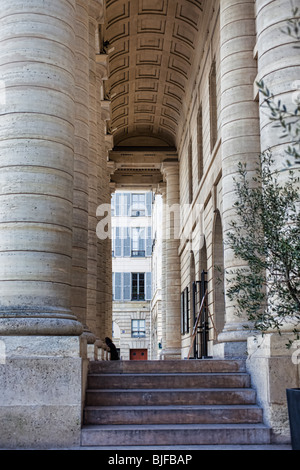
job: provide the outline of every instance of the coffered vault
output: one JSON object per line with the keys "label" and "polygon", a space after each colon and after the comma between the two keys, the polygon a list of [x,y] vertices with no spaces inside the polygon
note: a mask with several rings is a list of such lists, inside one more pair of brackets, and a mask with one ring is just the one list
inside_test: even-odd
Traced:
{"label": "coffered vault", "polygon": [[182,126],[193,81],[190,75],[197,50],[198,59],[201,49],[201,36],[202,7],[203,1],[197,0],[106,0],[106,22],[101,31],[103,43],[109,52],[110,73],[109,78],[105,83],[106,97],[112,101],[112,117],[109,128],[114,136],[114,147],[130,146],[176,147],[176,140]]}

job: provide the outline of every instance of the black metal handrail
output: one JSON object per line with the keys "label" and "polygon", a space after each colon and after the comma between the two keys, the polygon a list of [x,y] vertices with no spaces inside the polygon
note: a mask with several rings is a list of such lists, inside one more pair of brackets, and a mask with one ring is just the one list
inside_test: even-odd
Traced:
{"label": "black metal handrail", "polygon": [[206,305],[206,299],[208,294],[208,290],[206,289],[205,293],[202,299],[198,314],[193,328],[192,335],[192,339],[188,355],[188,359],[190,358],[191,352],[193,348],[194,343],[199,325],[202,320],[202,317],[205,311]]}

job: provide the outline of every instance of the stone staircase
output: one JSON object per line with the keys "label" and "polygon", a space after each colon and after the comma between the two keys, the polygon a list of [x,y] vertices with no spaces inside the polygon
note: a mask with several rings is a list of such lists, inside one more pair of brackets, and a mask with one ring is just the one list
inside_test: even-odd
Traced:
{"label": "stone staircase", "polygon": [[246,371],[244,362],[236,360],[207,360],[194,361],[133,361],[91,362],[89,370],[81,445],[86,447],[93,446],[111,447],[152,446],[262,445],[270,444],[270,429],[262,422],[262,409],[257,406],[255,391],[251,388],[250,377]]}

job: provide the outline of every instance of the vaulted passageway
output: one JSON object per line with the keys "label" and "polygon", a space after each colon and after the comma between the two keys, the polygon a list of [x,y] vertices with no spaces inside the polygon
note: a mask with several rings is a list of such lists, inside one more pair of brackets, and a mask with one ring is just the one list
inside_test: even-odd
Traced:
{"label": "vaulted passageway", "polygon": [[[237,175],[239,162],[248,164],[250,171],[255,167],[260,152],[270,146],[277,156],[282,152],[282,143],[259,107],[259,98],[255,82],[260,79],[270,82],[275,96],[284,95],[288,106],[293,104],[294,85],[299,76],[299,55],[292,39],[279,32],[290,15],[290,0],[44,0],[1,0],[0,16],[0,345],[1,445],[9,447],[73,446],[79,443],[87,363],[92,358],[102,359],[104,338],[112,332],[112,273],[110,232],[100,234],[99,223],[109,210],[112,191],[118,188],[146,188],[161,193],[164,203],[162,225],[162,359],[182,359],[188,355],[192,329],[181,331],[181,318],[191,318],[191,312],[181,309],[180,296],[191,284],[190,259],[194,259],[193,271],[197,282],[203,270],[207,272],[208,307],[212,321],[217,317],[218,335],[210,334],[207,353],[214,357],[245,357],[251,350],[251,360],[248,365],[275,435],[285,439],[288,434],[283,383],[298,387],[298,371],[285,351],[286,340],[268,334],[265,349],[256,350],[246,318],[237,317],[233,304],[228,303],[225,280],[225,304],[220,303],[222,292],[215,289],[214,260],[224,261],[224,270],[241,267],[227,246],[221,247],[234,215],[234,179]],[[216,213],[220,217],[214,228]]]}

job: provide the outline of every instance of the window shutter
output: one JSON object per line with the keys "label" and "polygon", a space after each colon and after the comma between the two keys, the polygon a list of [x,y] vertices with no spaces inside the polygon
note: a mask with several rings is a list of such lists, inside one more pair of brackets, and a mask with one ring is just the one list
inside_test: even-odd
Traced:
{"label": "window shutter", "polygon": [[130,301],[131,299],[131,273],[123,273],[123,300],[126,301]]}
{"label": "window shutter", "polygon": [[130,228],[126,227],[124,227],[123,230],[123,256],[126,257],[130,257],[131,255],[131,245],[130,232]]}
{"label": "window shutter", "polygon": [[115,214],[116,216],[120,216],[121,214],[121,193],[116,193],[115,204]]}
{"label": "window shutter", "polygon": [[124,211],[123,215],[126,216],[130,216],[131,197],[131,193],[124,193],[123,196],[123,209]]}
{"label": "window shutter", "polygon": [[152,254],[152,229],[151,227],[147,227],[147,231],[146,248],[146,256],[151,256]]}
{"label": "window shutter", "polygon": [[146,215],[150,217],[152,213],[152,192],[148,192],[147,194],[146,192]]}
{"label": "window shutter", "polygon": [[115,273],[115,295],[114,300],[118,301],[121,300],[122,300],[122,273]]}
{"label": "window shutter", "polygon": [[116,231],[115,248],[115,253],[114,253],[116,257],[121,257],[122,255],[122,246],[121,233],[121,229],[120,227],[116,227]]}
{"label": "window shutter", "polygon": [[146,300],[151,300],[152,298],[152,274],[153,273],[149,272],[147,273],[146,274]]}

